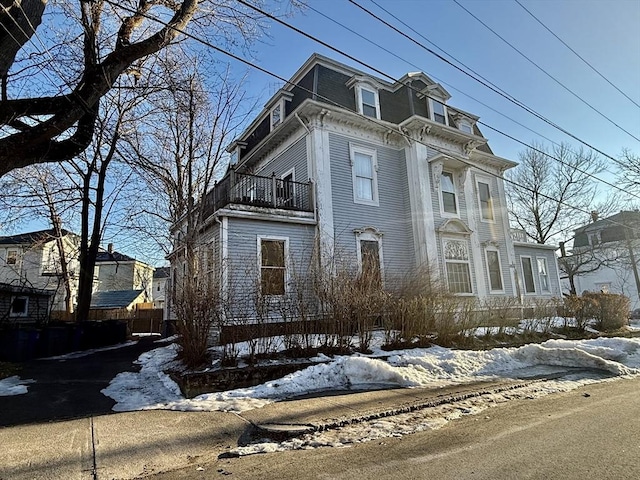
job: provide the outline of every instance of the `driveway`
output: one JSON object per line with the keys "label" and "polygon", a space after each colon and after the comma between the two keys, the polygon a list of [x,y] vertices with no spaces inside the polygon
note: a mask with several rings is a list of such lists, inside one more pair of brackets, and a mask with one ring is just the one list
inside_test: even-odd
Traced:
{"label": "driveway", "polygon": [[74,359],[38,360],[23,363],[18,374],[22,379],[33,379],[36,383],[28,384],[28,394],[14,396],[0,397],[0,427],[67,419],[110,413],[115,401],[99,392],[119,373],[125,371],[139,371],[140,367],[133,363],[142,353],[162,345],[153,344],[152,338],[143,338],[135,344],[128,346],[94,353]]}

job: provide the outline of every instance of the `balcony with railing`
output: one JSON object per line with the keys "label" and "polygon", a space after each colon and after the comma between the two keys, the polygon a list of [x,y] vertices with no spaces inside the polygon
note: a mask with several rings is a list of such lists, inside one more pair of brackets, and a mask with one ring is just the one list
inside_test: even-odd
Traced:
{"label": "balcony with railing", "polygon": [[313,186],[312,182],[303,183],[285,179],[278,178],[274,175],[269,177],[240,173],[231,170],[221,181],[217,182],[213,189],[204,196],[204,216],[208,217],[215,212],[232,204],[302,212],[314,212],[313,191]]}

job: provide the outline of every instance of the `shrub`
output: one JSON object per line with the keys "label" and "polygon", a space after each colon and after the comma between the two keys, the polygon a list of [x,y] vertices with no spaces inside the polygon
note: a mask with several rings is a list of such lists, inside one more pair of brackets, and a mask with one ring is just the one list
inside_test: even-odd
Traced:
{"label": "shrub", "polygon": [[593,302],[593,317],[596,322],[596,328],[601,331],[611,331],[620,329],[627,324],[628,318],[628,314],[630,307],[630,301],[628,297],[619,294],[603,293],[591,293],[584,296],[591,298]]}

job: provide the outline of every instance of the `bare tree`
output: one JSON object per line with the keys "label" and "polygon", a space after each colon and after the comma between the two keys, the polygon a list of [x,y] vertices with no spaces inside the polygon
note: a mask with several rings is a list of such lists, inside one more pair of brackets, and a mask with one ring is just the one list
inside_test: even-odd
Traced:
{"label": "bare tree", "polygon": [[620,172],[619,179],[620,184],[627,188],[632,196],[640,196],[640,155],[634,154],[630,149],[625,149],[622,154],[617,163]]}
{"label": "bare tree", "polygon": [[614,210],[614,201],[612,197],[599,201],[600,190],[593,176],[603,171],[605,163],[595,154],[581,149],[575,151],[565,144],[553,147],[550,152],[544,145],[537,144],[521,153],[519,157],[520,165],[507,174],[507,188],[509,212],[517,227],[525,231],[526,235],[534,241],[543,244],[553,239],[560,239],[569,232],[588,222],[590,212],[596,210],[603,216]]}
{"label": "bare tree", "polygon": [[[114,2],[110,0],[82,1],[78,2],[34,0],[2,0],[0,14],[0,177],[14,169],[38,163],[66,161],[78,155],[88,147],[94,135],[100,100],[108,93],[123,73],[136,71],[140,61],[158,52],[177,40],[181,31],[190,26],[197,35],[224,47],[245,45],[263,32],[263,18],[232,0],[187,0],[172,2],[160,0]],[[48,28],[38,28],[43,22]],[[49,82],[48,90],[42,88]],[[31,88],[22,89],[26,83]]]}
{"label": "bare tree", "polygon": [[0,179],[0,191],[4,192],[0,199],[0,204],[6,217],[5,225],[17,226],[29,220],[44,220],[50,224],[56,241],[57,256],[59,260],[57,276],[59,283],[64,287],[65,295],[65,311],[70,314],[73,310],[73,301],[71,288],[72,274],[69,268],[69,255],[76,252],[67,252],[63,238],[64,234],[62,225],[70,225],[73,219],[73,209],[79,203],[73,187],[69,182],[63,171],[56,165],[49,165],[38,168],[33,166],[11,172]]}

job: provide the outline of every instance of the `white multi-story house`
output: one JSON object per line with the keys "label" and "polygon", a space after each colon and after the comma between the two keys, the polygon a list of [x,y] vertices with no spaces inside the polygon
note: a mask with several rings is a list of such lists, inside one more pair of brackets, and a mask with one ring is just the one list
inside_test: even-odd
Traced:
{"label": "white multi-story house", "polygon": [[[63,229],[58,237],[53,229],[8,236],[0,237],[0,283],[21,287],[40,290],[52,293],[51,311],[66,311],[66,300],[69,295],[72,311],[77,301],[79,262],[79,253],[80,236]],[[151,302],[153,298],[152,286],[154,267],[114,251],[111,246],[106,250],[99,250],[94,273],[93,292],[140,290],[144,292],[143,301]],[[69,291],[64,284],[63,261],[60,254],[61,248],[64,253],[67,277],[69,281]]]}
{"label": "white multi-story house", "polygon": [[630,298],[632,309],[640,308],[640,211],[624,211],[601,220],[594,217],[594,221],[576,230],[574,236],[572,252],[561,260],[569,265],[575,265],[577,273],[573,278],[576,293],[580,294],[586,291],[623,294]]}
{"label": "white multi-story house", "polygon": [[[53,296],[51,309],[65,311],[66,299],[69,294],[72,306],[75,302],[77,295],[79,265],[78,258],[78,247],[81,239],[76,235],[66,230],[61,230],[61,235],[57,236],[53,229],[0,237],[0,282],[12,285],[16,287],[27,287],[53,292]],[[67,275],[69,279],[69,293],[65,289],[61,255],[61,248],[66,260]]]}
{"label": "white multi-story house", "polygon": [[[449,105],[450,93],[423,73],[409,73],[393,84],[320,55],[314,54],[267,103],[261,113],[228,149],[235,157],[226,176],[203,198],[205,216],[199,239],[200,275],[219,275],[223,288],[240,291],[255,282],[263,297],[287,295],[297,268],[313,257],[326,266],[337,256],[362,267],[364,261],[375,263],[385,286],[392,286],[397,278],[428,264],[436,269],[451,293],[481,298],[518,297],[525,303],[530,299],[560,297],[561,290],[554,248],[511,237],[502,174],[517,164],[494,154],[477,125],[478,117]],[[171,258],[173,283],[179,285],[184,267],[180,239],[181,225],[175,227],[176,248]]]}

